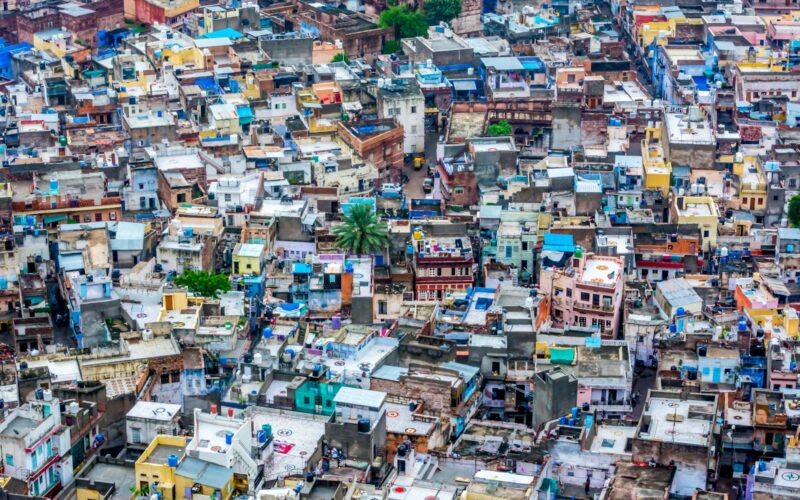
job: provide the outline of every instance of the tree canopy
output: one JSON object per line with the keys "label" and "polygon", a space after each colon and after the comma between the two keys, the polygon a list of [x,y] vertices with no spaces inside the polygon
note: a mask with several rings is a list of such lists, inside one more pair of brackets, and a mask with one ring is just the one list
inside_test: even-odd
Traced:
{"label": "tree canopy", "polygon": [[462,5],[462,0],[426,0],[424,6],[424,14],[429,24],[434,25],[438,24],[441,22],[449,22],[455,18],[461,13]]}
{"label": "tree canopy", "polygon": [[797,194],[790,199],[788,207],[788,218],[789,224],[793,227],[800,227],[800,194]]}
{"label": "tree canopy", "polygon": [[373,206],[368,204],[357,204],[352,206],[348,215],[344,217],[344,222],[334,227],[332,233],[336,238],[335,244],[339,248],[345,250],[354,255],[361,255],[379,251],[388,246],[389,242],[388,227],[384,222],[380,222],[373,211]]}
{"label": "tree canopy", "polygon": [[333,57],[331,62],[333,63],[338,62],[343,62],[348,63],[349,61],[349,57],[346,53],[342,52],[338,53]]}
{"label": "tree canopy", "polygon": [[379,26],[383,28],[394,28],[395,32],[395,39],[400,39],[426,35],[428,31],[428,23],[424,15],[419,10],[411,10],[404,5],[390,7],[382,12],[379,19]]}
{"label": "tree canopy", "polygon": [[507,121],[503,120],[499,122],[491,125],[487,129],[487,136],[508,136],[512,134],[512,127]]}
{"label": "tree canopy", "polygon": [[188,270],[176,277],[174,281],[177,285],[188,288],[191,293],[205,297],[215,297],[218,292],[228,292],[231,288],[231,283],[227,275],[223,274],[213,273],[206,271],[198,271]]}

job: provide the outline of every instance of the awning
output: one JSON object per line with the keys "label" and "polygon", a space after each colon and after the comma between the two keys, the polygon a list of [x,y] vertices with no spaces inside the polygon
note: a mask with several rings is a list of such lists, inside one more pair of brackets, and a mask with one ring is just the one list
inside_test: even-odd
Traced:
{"label": "awning", "polygon": [[58,222],[66,220],[68,218],[64,215],[49,215],[43,217],[43,222],[44,224],[48,224],[54,222]]}
{"label": "awning", "polygon": [[470,80],[459,80],[457,81],[453,81],[454,90],[459,91],[475,91],[477,87],[474,81]]}

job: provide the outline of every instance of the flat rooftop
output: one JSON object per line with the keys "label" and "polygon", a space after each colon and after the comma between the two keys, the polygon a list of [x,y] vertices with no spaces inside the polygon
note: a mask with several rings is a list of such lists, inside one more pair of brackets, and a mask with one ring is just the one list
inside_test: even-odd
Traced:
{"label": "flat rooftop", "polygon": [[611,286],[615,284],[622,271],[622,266],[617,260],[606,259],[590,258],[585,263],[581,278],[581,282],[592,285],[596,285]]}
{"label": "flat rooftop", "polygon": [[683,211],[681,211],[683,215],[694,216],[709,216],[713,215],[711,208],[708,203],[688,203],[684,205]]}
{"label": "flat rooftop", "polygon": [[692,399],[684,400],[678,398],[652,397],[645,406],[643,417],[649,417],[649,425],[642,424],[639,434],[639,438],[657,441],[676,443],[695,446],[707,446],[712,430],[715,408],[712,402]]}
{"label": "flat rooftop", "polygon": [[596,430],[596,434],[592,442],[591,449],[591,453],[600,453],[620,455],[628,453],[626,451],[627,442],[635,435],[636,428],[632,426],[599,425]]}
{"label": "flat rooftop", "polygon": [[428,436],[435,427],[436,418],[428,416],[418,417],[411,411],[408,405],[393,403],[386,403],[386,431],[392,433],[398,434]]}
{"label": "flat rooftop", "polygon": [[326,418],[303,413],[262,408],[258,407],[249,411],[255,429],[261,429],[262,425],[267,424],[271,425],[274,438],[273,443],[274,456],[272,460],[267,462],[264,473],[266,479],[303,471],[324,437]]}
{"label": "flat rooftop", "polygon": [[114,492],[109,498],[113,500],[130,500],[130,487],[135,484],[135,471],[134,467],[96,462],[88,471],[78,476],[85,479],[115,484],[115,488]]}
{"label": "flat rooftop", "polygon": [[158,444],[146,460],[147,463],[160,464],[167,464],[168,458],[171,455],[175,455],[179,457],[184,454],[185,447],[172,445]]}
{"label": "flat rooftop", "polygon": [[668,134],[670,144],[715,144],[715,139],[713,130],[708,122],[703,119],[696,121],[690,121],[687,115],[680,113],[666,113],[664,118],[666,123],[666,130]]}

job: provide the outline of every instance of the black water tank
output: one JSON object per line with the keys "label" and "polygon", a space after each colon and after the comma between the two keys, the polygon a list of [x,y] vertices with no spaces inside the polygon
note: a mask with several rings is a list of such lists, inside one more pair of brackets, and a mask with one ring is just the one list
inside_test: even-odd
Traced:
{"label": "black water tank", "polygon": [[369,433],[370,431],[370,423],[369,419],[359,419],[358,422],[357,426],[358,432],[363,433]]}

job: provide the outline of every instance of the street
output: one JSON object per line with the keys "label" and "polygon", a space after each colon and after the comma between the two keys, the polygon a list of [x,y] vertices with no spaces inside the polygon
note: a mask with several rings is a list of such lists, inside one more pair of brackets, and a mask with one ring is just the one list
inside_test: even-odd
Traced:
{"label": "street", "polygon": [[420,169],[416,171],[413,167],[413,162],[404,164],[403,173],[409,178],[408,182],[404,187],[404,191],[407,199],[418,199],[425,198],[425,194],[423,190],[422,184],[425,178],[427,178],[428,166],[433,164],[437,161],[436,152],[439,134],[438,132],[427,132],[425,138],[425,152],[426,164]]}

